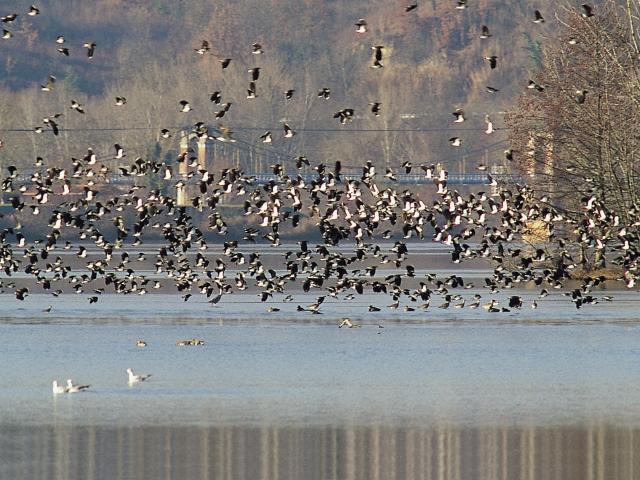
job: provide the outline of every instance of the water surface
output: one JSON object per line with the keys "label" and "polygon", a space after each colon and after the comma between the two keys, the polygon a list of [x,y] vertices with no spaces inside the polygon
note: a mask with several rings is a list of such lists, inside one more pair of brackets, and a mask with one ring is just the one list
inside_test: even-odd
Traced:
{"label": "water surface", "polygon": [[[235,295],[214,308],[205,302],[184,303],[178,295],[104,296],[94,310],[83,296],[60,296],[50,315],[40,311],[52,298],[34,295],[22,304],[0,295],[0,306],[11,303],[13,310],[4,310],[0,329],[3,388],[0,392],[0,478],[234,478],[333,479],[404,478],[429,479],[492,478],[501,479],[634,478],[640,469],[637,457],[640,422],[640,325],[636,320],[635,297],[619,291],[616,299],[578,312],[559,294],[538,309],[495,315],[482,311],[432,309],[426,312],[361,313],[374,298],[364,298],[352,305],[328,300],[320,316],[292,312],[298,302],[312,302],[315,295],[298,296],[274,316],[264,313],[265,304]],[[86,393],[52,396],[53,378],[92,384]],[[153,375],[148,382],[130,388],[126,382],[125,368]],[[337,328],[337,321],[346,314],[362,324],[362,328]],[[197,337],[206,341],[203,347],[177,347],[176,340]],[[139,337],[148,341],[145,349],[134,345]],[[536,293],[522,291],[528,299]]]}

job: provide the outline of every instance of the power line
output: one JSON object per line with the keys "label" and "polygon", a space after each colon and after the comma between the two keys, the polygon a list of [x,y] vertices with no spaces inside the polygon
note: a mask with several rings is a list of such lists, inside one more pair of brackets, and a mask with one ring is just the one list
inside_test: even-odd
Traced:
{"label": "power line", "polygon": [[[437,132],[446,132],[485,131],[485,128],[475,127],[426,127],[424,128],[371,129],[361,128],[303,128],[295,129],[296,132],[317,133],[414,133]],[[59,128],[59,132],[96,132],[119,131],[159,131],[160,127],[78,127],[76,128]],[[0,132],[9,133],[38,133],[32,128],[1,128]],[[268,131],[276,127],[251,127],[234,126],[233,131]],[[177,127],[161,127],[163,128],[170,128],[174,130],[183,130],[188,128],[181,126]],[[507,131],[506,127],[494,128],[494,131]],[[276,126],[280,129],[281,125]]]}

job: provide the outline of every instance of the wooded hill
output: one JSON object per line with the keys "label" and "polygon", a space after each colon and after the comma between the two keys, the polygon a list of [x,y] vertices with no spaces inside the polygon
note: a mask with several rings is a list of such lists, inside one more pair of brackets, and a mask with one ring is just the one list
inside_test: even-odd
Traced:
{"label": "wooded hill", "polygon": [[[260,148],[243,160],[246,169],[267,168],[272,157],[280,160],[306,154],[312,164],[340,161],[346,166],[360,166],[367,160],[397,169],[403,161],[443,164],[452,171],[473,170],[479,163],[502,164],[506,136],[502,130],[486,135],[485,115],[489,115],[495,128],[504,127],[502,117],[539,66],[540,41],[555,30],[557,2],[469,0],[467,9],[456,9],[457,0],[418,0],[418,8],[406,13],[407,1],[371,0],[153,0],[40,1],[40,15],[28,16],[30,2],[3,1],[1,16],[18,13],[16,20],[1,25],[14,36],[0,40],[0,138],[3,142],[0,157],[4,164],[28,165],[41,155],[50,164],[63,164],[93,148],[105,163],[114,159],[113,143],[123,145],[131,162],[137,156],[154,155],[170,158],[178,148],[177,128],[201,121],[216,127],[220,122],[231,129],[237,139]],[[250,68],[261,67],[255,99],[246,99]],[[213,91],[222,92],[222,102],[233,103],[223,119],[213,116],[221,108],[208,99]],[[57,120],[61,133],[56,137],[41,119],[63,112]],[[333,113],[348,108],[354,109],[354,118],[342,126]],[[371,68],[375,45],[383,45],[383,68]],[[466,123],[454,125],[452,112],[460,107],[465,113]],[[287,122],[298,134],[291,139],[283,139],[282,123]],[[369,24],[367,33],[358,34],[354,24],[362,17]],[[41,91],[49,75],[57,77],[52,92]],[[259,137],[270,129],[274,143],[263,146]],[[318,89],[326,87],[332,91],[328,101],[317,97]],[[179,101],[187,99],[194,110],[181,114]],[[96,43],[94,58],[88,58],[84,42]],[[537,25],[533,21],[535,8],[544,14],[546,21]],[[371,114],[371,102],[381,103],[380,117]],[[482,24],[490,28],[491,38],[480,39]],[[201,56],[196,52],[205,39],[211,48]],[[461,147],[452,147],[448,140],[456,135],[462,139]],[[252,43],[262,44],[264,54],[252,54]],[[491,69],[485,57],[497,56],[497,68]],[[162,127],[171,130],[172,138],[159,138]],[[219,59],[232,58],[229,68],[222,70]],[[116,95],[128,99],[125,105],[114,106]],[[295,89],[292,100],[284,100],[284,90]],[[78,101],[85,113],[70,108],[72,100]],[[64,44],[55,43],[60,34],[66,39]],[[69,57],[57,50],[68,47]],[[43,127],[43,133],[34,133],[34,127]],[[487,85],[500,91],[488,93]]]}

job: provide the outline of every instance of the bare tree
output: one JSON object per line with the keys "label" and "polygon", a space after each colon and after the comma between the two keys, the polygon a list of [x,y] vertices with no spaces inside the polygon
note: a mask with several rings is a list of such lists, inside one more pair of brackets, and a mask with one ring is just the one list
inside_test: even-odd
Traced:
{"label": "bare tree", "polygon": [[548,194],[551,200],[569,211],[579,211],[580,199],[595,194],[609,208],[614,209],[623,216],[638,203],[640,192],[638,162],[640,158],[640,66],[635,31],[638,19],[631,14],[631,2],[626,10],[617,0],[607,0],[591,14],[577,9],[566,9],[559,36],[548,40],[543,50],[542,72],[530,80],[528,91],[520,97],[517,106],[507,117],[515,160],[525,173],[535,176],[537,189]]}

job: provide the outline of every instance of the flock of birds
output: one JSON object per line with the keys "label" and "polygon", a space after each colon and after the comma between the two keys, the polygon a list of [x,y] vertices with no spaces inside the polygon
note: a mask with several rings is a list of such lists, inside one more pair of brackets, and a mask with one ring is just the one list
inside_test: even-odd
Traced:
{"label": "flock of birds", "polygon": [[[53,380],[52,385],[52,390],[54,395],[68,393],[77,393],[85,391],[92,386],[88,384],[77,384],[71,379],[67,379],[66,385],[63,384],[59,384],[57,380]],[[127,368],[126,372],[128,376],[128,385],[132,386],[147,380],[153,375],[151,374],[135,374],[131,368]]]}
{"label": "flock of birds", "polygon": [[[25,274],[42,291],[57,296],[69,292],[88,294],[88,303],[98,303],[103,293],[142,295],[173,284],[187,302],[197,292],[214,306],[226,295],[256,287],[261,301],[294,301],[289,289],[320,293],[313,303],[297,306],[296,311],[319,314],[327,296],[347,302],[366,292],[389,296],[393,310],[405,300],[404,311],[427,310],[434,298],[441,298],[438,308],[484,308],[491,313],[518,310],[524,305],[522,296],[512,295],[504,306],[492,295],[519,285],[536,284],[541,299],[563,286],[581,264],[575,256],[580,249],[593,250],[598,268],[613,263],[625,272],[620,278],[631,289],[637,280],[639,208],[622,213],[612,211],[595,194],[584,197],[580,213],[565,212],[531,186],[502,184],[487,174],[489,192],[463,194],[448,186],[448,171],[435,165],[404,162],[401,167],[406,173],[416,171],[435,184],[435,201],[423,201],[417,193],[399,188],[392,167],[381,175],[373,161],[364,161],[359,177],[345,176],[340,161],[312,164],[303,154],[295,158],[295,170],[282,163],[271,165],[274,177],[263,185],[236,167],[215,171],[200,166],[191,151],[179,155],[172,163],[136,157],[133,161],[124,147],[116,143],[113,154],[100,155],[90,148],[82,158],[73,158],[67,167],[48,167],[40,156],[29,179],[20,179],[20,167],[11,164],[0,186],[12,205],[14,224],[0,231],[0,265],[5,275],[0,287],[13,292],[18,300],[25,300],[35,287],[10,279],[17,273]],[[464,296],[474,285],[455,274],[442,277],[432,274],[420,276],[408,261],[412,238],[447,244],[454,265],[472,259],[486,259],[496,266],[479,287],[487,292],[485,301],[480,293]],[[305,239],[284,254],[282,271],[264,265],[261,253],[267,245],[281,246],[281,233],[285,228],[292,232],[308,219],[314,223],[323,241],[316,245]],[[154,174],[164,180],[164,188],[134,186],[118,195],[103,194],[98,187],[111,175],[136,178]],[[606,279],[584,275],[576,288],[563,292],[577,308],[612,299],[592,293]],[[228,239],[230,228],[219,206],[241,201],[245,224],[243,238]],[[131,253],[149,233],[163,240],[154,255],[152,275],[136,271],[135,263],[148,260],[144,253]],[[48,215],[46,235],[27,240],[19,221],[20,215]],[[191,129],[198,137],[223,142],[234,142],[232,129],[222,125],[215,129],[199,121]],[[221,254],[214,259],[208,252],[208,237],[194,220],[195,216],[206,218],[209,232],[223,238]],[[518,242],[537,223],[549,234],[546,244],[533,248]],[[176,205],[175,190],[193,186],[192,209]],[[262,69],[250,68],[247,98],[255,98]],[[384,69],[385,46],[374,45],[370,68]],[[210,100],[220,106],[215,119],[223,118],[233,103],[224,101],[221,92],[213,92]],[[355,120],[354,108],[344,107],[333,115],[342,124]],[[54,382],[54,393],[74,393],[87,387],[68,381],[66,388]],[[43,118],[43,124],[58,136],[60,113]],[[59,250],[71,251],[82,265],[80,273],[64,260]],[[56,40],[60,54],[71,55],[62,34]],[[354,23],[359,36],[369,31],[365,18]],[[88,59],[96,55],[96,42],[83,43]],[[55,76],[51,75],[41,89],[46,93],[55,88]],[[205,40],[195,51],[198,56],[208,53],[211,45]],[[251,45],[251,55],[266,55],[262,44]],[[499,68],[497,55],[486,56],[490,69]],[[463,110],[455,110],[453,124],[466,121]],[[194,108],[184,99],[177,108],[186,114]],[[283,138],[292,138],[296,132],[285,122]],[[70,108],[81,115],[85,107],[73,99]],[[17,13],[0,18],[6,26],[17,20]],[[381,102],[371,102],[371,113],[381,115]],[[324,86],[317,95],[329,100],[332,90]],[[582,4],[582,16],[594,16],[591,6]],[[358,326],[348,318],[339,320],[340,327]],[[260,139],[270,144],[275,136],[268,130]],[[481,27],[481,38],[492,37],[487,25]],[[535,10],[533,23],[545,22],[541,13]],[[309,182],[300,173],[313,170],[315,177]],[[187,175],[175,171],[179,164],[187,164]],[[286,100],[294,99],[295,88],[284,92]],[[492,121],[486,116],[487,133],[494,131]],[[461,137],[452,137],[451,146],[461,146]],[[457,0],[457,9],[467,8],[467,0]],[[41,12],[33,5],[27,14],[33,17]],[[376,240],[390,240],[390,248],[383,248]],[[220,66],[228,68],[233,59],[223,58]],[[124,106],[127,98],[118,96],[115,105]],[[169,129],[161,129],[162,138],[172,137]],[[368,312],[381,311],[381,306],[369,305]],[[417,9],[418,4],[406,6],[407,14]],[[145,380],[129,371],[129,379]],[[506,150],[506,159],[512,159],[513,151]],[[120,167],[107,166],[114,159]],[[268,312],[280,310],[272,304]],[[5,39],[13,35],[5,29]]]}

